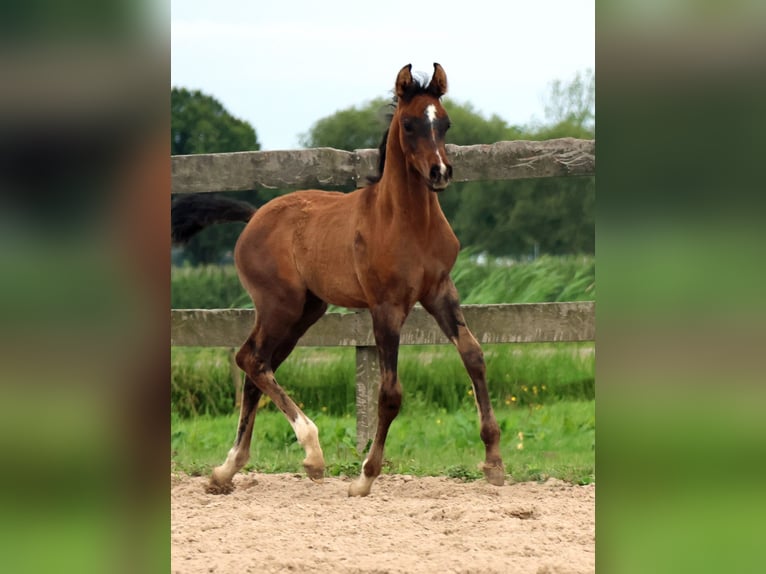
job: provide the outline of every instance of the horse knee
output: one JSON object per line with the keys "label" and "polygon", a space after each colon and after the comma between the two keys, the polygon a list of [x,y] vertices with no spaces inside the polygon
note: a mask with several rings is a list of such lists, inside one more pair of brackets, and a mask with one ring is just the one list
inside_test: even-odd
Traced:
{"label": "horse knee", "polygon": [[238,367],[248,375],[253,376],[266,370],[266,363],[256,352],[252,341],[248,341],[240,348],[235,357]]}
{"label": "horse knee", "polygon": [[239,349],[235,356],[235,360],[239,368],[247,373],[247,368],[252,357],[252,350],[249,341]]}

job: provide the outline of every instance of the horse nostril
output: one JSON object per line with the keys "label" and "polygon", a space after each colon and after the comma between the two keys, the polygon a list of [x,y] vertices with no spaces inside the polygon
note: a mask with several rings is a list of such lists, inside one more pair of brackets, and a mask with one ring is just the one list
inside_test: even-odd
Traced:
{"label": "horse nostril", "polygon": [[453,175],[453,169],[450,163],[447,166],[447,171],[446,178],[447,180],[451,180]]}
{"label": "horse nostril", "polygon": [[430,180],[435,181],[439,179],[441,173],[440,166],[436,165],[432,165],[430,169]]}

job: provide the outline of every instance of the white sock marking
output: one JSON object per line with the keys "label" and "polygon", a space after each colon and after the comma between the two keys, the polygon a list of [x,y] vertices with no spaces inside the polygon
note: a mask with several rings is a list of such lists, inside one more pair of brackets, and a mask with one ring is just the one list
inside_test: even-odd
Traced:
{"label": "white sock marking", "polygon": [[298,415],[295,421],[290,422],[300,444],[305,448],[308,441],[313,442],[317,441],[318,434],[318,430],[315,424],[311,420],[304,416]]}

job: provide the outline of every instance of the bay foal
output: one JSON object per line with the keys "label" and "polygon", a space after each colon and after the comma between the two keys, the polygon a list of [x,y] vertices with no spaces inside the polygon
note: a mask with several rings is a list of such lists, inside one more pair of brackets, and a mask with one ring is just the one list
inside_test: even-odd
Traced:
{"label": "bay foal", "polygon": [[389,426],[399,412],[403,392],[397,372],[400,329],[417,301],[433,316],[450,341],[456,346],[471,380],[480,420],[480,436],[485,445],[484,475],[491,484],[503,485],[504,471],[499,448],[500,431],[489,400],[482,349],[464,322],[456,288],[449,275],[459,251],[458,241],[440,207],[437,194],[446,188],[452,177],[452,167],[445,152],[444,137],[451,122],[439,99],[447,92],[447,78],[442,66],[434,63],[434,73],[427,86],[412,77],[410,64],[401,69],[395,81],[396,106],[381,152],[381,173],[376,182],[348,194],[313,190],[294,192],[274,199],[256,212],[251,206],[206,194],[183,196],[173,205],[173,231],[175,240],[216,221],[237,220],[249,221],[236,244],[234,258],[241,282],[251,296],[258,314],[253,331],[236,356],[237,363],[246,375],[239,423],[235,441],[224,463],[214,469],[207,490],[212,493],[227,493],[233,490],[232,476],[247,463],[258,400],[265,392],[286,416],[306,454],[303,465],[310,479],[322,480],[325,464],[317,428],[276,382],[274,373],[309,327],[325,313],[328,303],[351,308],[370,309],[381,371],[376,434],[359,476],[349,487],[349,496],[366,496],[380,473]]}

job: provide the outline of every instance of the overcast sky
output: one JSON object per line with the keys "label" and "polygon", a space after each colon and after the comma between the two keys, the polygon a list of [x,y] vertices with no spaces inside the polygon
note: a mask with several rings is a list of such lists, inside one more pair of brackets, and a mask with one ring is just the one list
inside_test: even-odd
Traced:
{"label": "overcast sky", "polygon": [[350,106],[359,106],[376,97],[390,97],[397,71],[410,62],[415,70],[431,73],[436,61],[447,71],[450,98],[462,103],[469,102],[486,117],[495,113],[513,125],[544,119],[544,96],[550,81],[571,79],[576,72],[595,67],[595,23],[594,0],[483,0],[443,1],[388,0],[384,2],[323,0],[171,0],[172,61],[171,78],[173,86],[198,89],[218,99],[230,113],[253,124],[263,150],[298,148],[298,138],[318,120]]}

